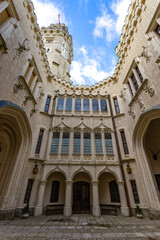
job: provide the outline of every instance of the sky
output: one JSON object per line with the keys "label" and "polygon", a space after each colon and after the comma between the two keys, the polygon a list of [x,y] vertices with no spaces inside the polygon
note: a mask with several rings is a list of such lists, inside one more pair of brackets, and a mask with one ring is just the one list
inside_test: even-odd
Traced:
{"label": "sky", "polygon": [[58,23],[58,14],[60,14],[60,22],[65,24],[68,28],[69,32],[72,36],[73,48],[73,61],[72,61],[70,74],[74,85],[94,85],[95,83],[112,76],[118,59],[115,52],[115,48],[119,42],[120,36],[129,5],[131,1],[129,0],[32,0],[35,8],[35,12],[37,16],[38,23],[41,28],[43,26],[48,27],[51,23],[55,24]]}

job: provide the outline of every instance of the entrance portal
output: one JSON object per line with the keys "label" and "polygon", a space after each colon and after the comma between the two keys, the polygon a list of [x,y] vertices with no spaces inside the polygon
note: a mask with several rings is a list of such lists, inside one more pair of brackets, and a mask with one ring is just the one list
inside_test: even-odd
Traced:
{"label": "entrance portal", "polygon": [[74,183],[73,188],[73,212],[76,213],[89,213],[90,211],[90,194],[89,183],[81,181],[79,182]]}

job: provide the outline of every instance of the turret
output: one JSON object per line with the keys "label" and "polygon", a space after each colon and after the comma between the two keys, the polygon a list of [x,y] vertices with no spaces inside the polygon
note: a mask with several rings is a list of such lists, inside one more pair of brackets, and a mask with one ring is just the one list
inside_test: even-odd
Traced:
{"label": "turret", "polygon": [[43,37],[44,41],[44,45],[46,49],[47,54],[52,73],[57,76],[61,78],[67,82],[72,83],[71,79],[70,78],[70,65],[73,58],[72,40],[72,36],[69,34],[68,29],[65,25],[66,24],[51,24],[48,28],[42,27],[41,29],[41,33]]}

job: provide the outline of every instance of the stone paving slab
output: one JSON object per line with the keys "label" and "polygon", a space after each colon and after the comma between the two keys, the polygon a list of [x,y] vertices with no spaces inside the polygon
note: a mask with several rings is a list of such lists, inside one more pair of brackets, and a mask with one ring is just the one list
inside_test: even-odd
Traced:
{"label": "stone paving slab", "polygon": [[70,218],[65,218],[62,216],[53,216],[31,217],[27,219],[22,219],[6,220],[0,221],[0,240],[87,240],[133,240],[160,240],[160,220],[140,219],[133,217],[112,216],[108,216],[94,217],[90,215],[74,215]]}

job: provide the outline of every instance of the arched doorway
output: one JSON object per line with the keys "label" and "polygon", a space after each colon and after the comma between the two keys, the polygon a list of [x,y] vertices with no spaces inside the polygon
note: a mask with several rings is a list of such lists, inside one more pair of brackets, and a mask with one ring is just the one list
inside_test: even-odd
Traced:
{"label": "arched doorway", "polygon": [[[136,159],[143,182],[144,186],[146,201],[146,205],[141,205],[149,210],[150,217],[154,218],[160,216],[160,196],[157,183],[156,182],[156,176],[154,175],[159,175],[159,160],[160,156],[157,152],[158,148],[160,149],[159,140],[160,106],[159,104],[146,111],[140,116],[135,127],[133,135],[133,144],[134,150],[136,154]],[[157,160],[154,159],[157,154]]]}
{"label": "arched doorway", "polygon": [[74,181],[73,186],[73,213],[81,214],[82,213],[90,213],[91,197],[91,187],[90,185],[91,179],[86,173],[82,172],[81,173],[77,173],[73,180]]}
{"label": "arched doorway", "polygon": [[117,180],[112,174],[108,172],[103,172],[99,177],[99,202],[102,214],[111,215],[117,215],[120,210],[120,198],[119,191],[118,187]]}
{"label": "arched doorway", "polygon": [[148,158],[148,162],[155,186],[160,197],[160,118],[159,118],[151,121],[146,131],[146,133],[144,137],[144,147],[146,151]]}
{"label": "arched doorway", "polygon": [[25,113],[20,107],[7,101],[0,101],[0,207],[3,217],[14,217],[14,212],[16,207],[20,207],[22,206],[17,206],[17,202],[18,196],[21,186],[25,165],[27,158],[28,153],[31,142],[31,131],[29,123]]}
{"label": "arched doorway", "polygon": [[62,172],[52,172],[47,179],[47,180],[44,197],[44,203],[43,205],[45,214],[48,215],[64,214],[63,213],[64,208],[65,200],[66,185],[65,182],[66,179]]}

